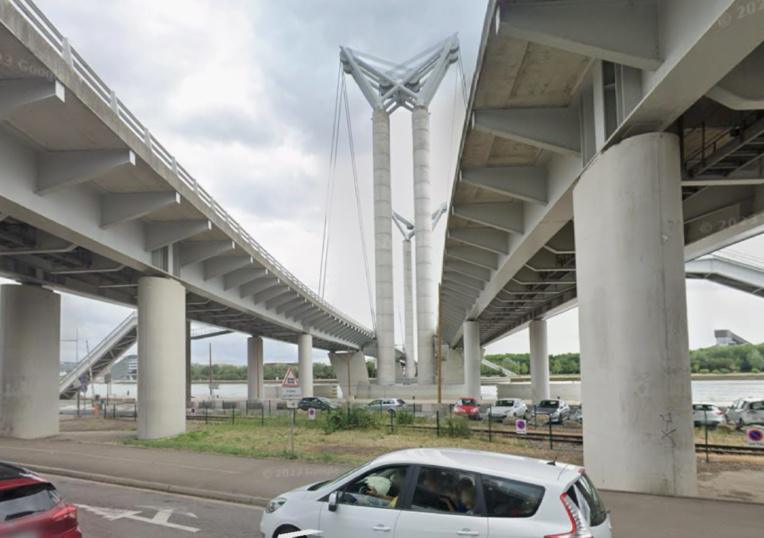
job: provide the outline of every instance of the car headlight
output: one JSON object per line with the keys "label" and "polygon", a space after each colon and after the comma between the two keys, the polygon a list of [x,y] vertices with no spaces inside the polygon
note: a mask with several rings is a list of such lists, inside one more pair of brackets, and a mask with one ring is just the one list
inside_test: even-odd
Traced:
{"label": "car headlight", "polygon": [[267,505],[265,511],[267,513],[273,513],[281,507],[287,502],[287,499],[282,497],[278,497],[271,500]]}

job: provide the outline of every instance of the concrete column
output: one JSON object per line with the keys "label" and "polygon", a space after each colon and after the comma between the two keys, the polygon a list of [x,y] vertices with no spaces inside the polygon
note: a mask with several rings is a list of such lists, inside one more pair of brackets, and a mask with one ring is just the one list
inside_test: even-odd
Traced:
{"label": "concrete column", "polygon": [[60,296],[44,288],[28,285],[7,284],[0,286],[0,435],[28,439],[57,435],[59,431],[58,401],[59,397],[60,341]]}
{"label": "concrete column", "polygon": [[534,404],[550,397],[549,372],[549,359],[547,343],[547,327],[546,320],[534,320],[529,323],[530,345],[530,364],[531,386],[531,399]]}
{"label": "concrete column", "polygon": [[420,384],[430,384],[434,382],[434,359],[433,340],[435,332],[435,284],[432,263],[432,221],[431,190],[429,174],[429,113],[426,107],[416,107],[412,113],[413,149],[414,204],[415,208],[416,274],[417,342],[418,378]]}
{"label": "concrete column", "polygon": [[298,356],[299,378],[302,395],[304,397],[309,397],[314,395],[313,367],[312,358],[312,336],[309,334],[301,334],[298,338]]}
{"label": "concrete column", "polygon": [[158,277],[141,277],[138,284],[138,404],[137,430],[139,439],[151,439],[172,436],[185,432],[185,332],[185,288],[173,279]]}
{"label": "concrete column", "polygon": [[262,337],[256,336],[250,336],[247,340],[247,376],[248,382],[247,401],[264,400],[264,364],[263,341]]}
{"label": "concrete column", "polygon": [[582,377],[582,401],[587,415],[583,425],[585,466],[595,482],[602,488],[665,495],[694,495],[696,491],[696,460],[694,450],[683,250],[683,229],[679,143],[675,134],[653,133],[632,137],[605,151],[583,174],[574,190],[575,235]]}
{"label": "concrete column", "polygon": [[344,399],[355,399],[358,386],[369,386],[369,379],[365,356],[361,350],[356,352],[330,352],[329,355],[330,362],[334,370],[339,384],[342,390]]}
{"label": "concrete column", "polygon": [[389,115],[383,110],[375,109],[373,113],[373,162],[375,266],[376,308],[376,330],[378,354],[378,368],[377,383],[381,385],[391,385],[395,383],[394,314],[392,246],[392,225],[390,150],[390,136]]}
{"label": "concrete column", "polygon": [[191,364],[192,364],[191,342],[191,323],[188,319],[186,322],[186,330],[185,371],[186,401],[186,407],[189,408],[192,406],[192,393],[191,389],[192,385]]}
{"label": "concrete column", "polygon": [[463,342],[464,346],[463,357],[465,396],[473,397],[479,400],[481,399],[480,386],[481,349],[479,331],[479,321],[467,321],[463,322]]}
{"label": "concrete column", "polygon": [[442,373],[444,385],[463,385],[465,381],[464,358],[463,350],[456,348],[452,348],[445,346],[446,350],[443,355],[447,358],[446,359],[443,364],[443,369]]}
{"label": "concrete column", "polygon": [[404,239],[403,244],[404,286],[405,340],[406,366],[405,376],[409,379],[416,379],[416,359],[417,353],[416,346],[413,285],[412,260],[412,250],[411,239]]}

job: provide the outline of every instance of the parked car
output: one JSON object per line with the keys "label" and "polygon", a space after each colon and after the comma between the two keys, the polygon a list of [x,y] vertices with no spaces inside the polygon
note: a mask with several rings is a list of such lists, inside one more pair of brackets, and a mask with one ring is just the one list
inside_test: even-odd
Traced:
{"label": "parked car", "polygon": [[725,418],[724,414],[718,406],[708,403],[697,403],[693,405],[693,422],[695,426],[703,426],[707,425],[711,428],[715,428],[720,425],[725,423]]}
{"label": "parked car", "polygon": [[524,401],[518,398],[510,398],[508,399],[501,399],[497,400],[490,410],[490,415],[492,419],[500,420],[520,418],[525,416],[527,410],[527,406]]}
{"label": "parked car", "polygon": [[78,523],[76,507],[63,501],[53,484],[30,471],[12,464],[0,462],[0,536],[54,538],[83,538]]}
{"label": "parked car", "polygon": [[550,399],[546,400],[543,400],[536,405],[536,415],[545,415],[549,417],[549,421],[561,424],[570,418],[570,407],[565,401],[557,399]]}
{"label": "parked car", "polygon": [[306,411],[309,409],[324,410],[335,410],[339,407],[326,398],[320,397],[303,397],[298,404],[298,409]]}
{"label": "parked car", "polygon": [[740,428],[747,425],[758,424],[764,424],[764,400],[749,399],[746,398],[735,401],[731,407],[727,409],[726,418],[728,423],[733,424]]}
{"label": "parked car", "polygon": [[481,420],[482,418],[480,414],[480,405],[476,399],[471,397],[464,397],[457,400],[453,409],[453,413],[455,416],[459,416],[474,420]]}
{"label": "parked car", "polygon": [[404,450],[384,455],[334,480],[302,487],[280,495],[269,502],[261,519],[260,530],[264,538],[274,538],[283,533],[312,529],[332,538],[369,538],[373,536],[448,538],[458,535],[485,538],[489,536],[510,536],[514,538],[548,538],[575,537],[611,538],[610,520],[600,495],[581,467],[503,454],[470,450],[433,448]]}
{"label": "parked car", "polygon": [[395,398],[393,399],[379,399],[371,401],[368,405],[368,409],[371,411],[389,411],[396,412],[406,407],[405,401],[399,398]]}

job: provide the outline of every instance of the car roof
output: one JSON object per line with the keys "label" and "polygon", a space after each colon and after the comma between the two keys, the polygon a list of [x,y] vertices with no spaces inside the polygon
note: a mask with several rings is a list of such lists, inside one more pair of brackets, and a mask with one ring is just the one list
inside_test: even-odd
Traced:
{"label": "car roof", "polygon": [[413,464],[452,468],[493,476],[502,477],[551,486],[560,486],[567,485],[578,477],[583,468],[569,464],[559,463],[552,465],[547,461],[520,456],[467,449],[445,448],[418,448],[396,451],[383,455],[374,460],[374,464]]}

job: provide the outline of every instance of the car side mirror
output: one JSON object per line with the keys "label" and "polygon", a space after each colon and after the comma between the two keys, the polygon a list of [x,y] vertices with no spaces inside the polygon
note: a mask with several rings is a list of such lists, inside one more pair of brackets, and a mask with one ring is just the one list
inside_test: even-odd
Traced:
{"label": "car side mirror", "polygon": [[330,494],[328,500],[328,511],[333,512],[337,511],[338,506],[339,502],[339,493],[335,491]]}

